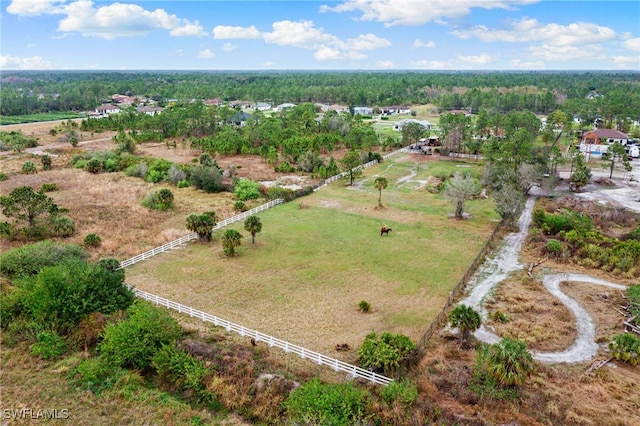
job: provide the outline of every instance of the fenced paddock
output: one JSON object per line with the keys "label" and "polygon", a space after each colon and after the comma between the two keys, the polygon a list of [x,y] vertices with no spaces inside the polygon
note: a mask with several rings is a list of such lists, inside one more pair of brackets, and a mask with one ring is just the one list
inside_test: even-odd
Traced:
{"label": "fenced paddock", "polygon": [[244,337],[248,337],[253,339],[257,342],[263,342],[267,344],[271,347],[276,347],[282,350],[286,353],[292,353],[297,355],[304,359],[308,359],[320,365],[324,365],[330,367],[335,371],[347,373],[350,377],[363,379],[378,385],[387,385],[393,380],[387,377],[365,369],[344,362],[339,360],[288,342],[245,327],[209,314],[138,289],[130,287],[136,297],[149,301],[155,304],[178,312],[211,324],[217,327],[222,327],[230,332],[234,332]]}
{"label": "fenced paddock", "polygon": [[[158,254],[181,247],[188,242],[198,238],[198,234],[193,232],[163,245],[128,259],[121,262],[119,269],[122,269],[144,260],[148,259]],[[269,209],[285,201],[281,199],[276,199],[269,202],[232,217],[223,220],[217,223],[212,229],[214,231],[222,228],[239,221],[259,212]]]}

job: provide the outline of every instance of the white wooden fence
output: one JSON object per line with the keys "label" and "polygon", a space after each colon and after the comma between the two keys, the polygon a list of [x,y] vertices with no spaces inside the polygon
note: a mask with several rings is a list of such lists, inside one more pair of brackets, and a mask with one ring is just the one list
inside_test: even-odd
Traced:
{"label": "white wooden fence", "polygon": [[[341,178],[347,176],[350,172],[343,172],[328,178],[320,185],[313,190],[316,191]],[[408,152],[408,148],[403,148],[389,153],[382,156],[383,160],[390,158],[399,154]],[[376,159],[366,163],[355,168],[356,170],[363,169],[370,167],[379,163]]]}
{"label": "white wooden fence", "polygon": [[[121,269],[152,257],[160,253],[180,247],[188,242],[198,238],[198,234],[194,232],[175,240],[138,255],[121,262],[119,269]],[[269,202],[237,215],[223,220],[215,225],[211,230],[216,230],[224,227],[230,224],[241,220],[251,215],[268,209],[280,204],[285,200],[282,199],[276,199]]]}
{"label": "white wooden fence", "polygon": [[248,337],[252,338],[257,342],[263,342],[267,344],[271,347],[276,347],[281,349],[286,353],[292,353],[297,355],[304,359],[308,359],[320,365],[325,365],[330,367],[337,371],[348,373],[352,378],[361,378],[369,381],[375,384],[387,385],[394,380],[387,377],[324,355],[285,341],[262,333],[214,316],[209,314],[147,292],[129,286],[135,296],[149,301],[157,305],[165,307],[212,324],[215,326],[224,328],[228,331],[232,331],[239,334],[244,337]]}

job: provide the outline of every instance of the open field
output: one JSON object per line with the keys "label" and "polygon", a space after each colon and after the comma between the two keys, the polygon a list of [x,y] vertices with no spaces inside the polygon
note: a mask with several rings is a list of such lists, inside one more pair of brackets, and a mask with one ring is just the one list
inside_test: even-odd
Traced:
{"label": "open field", "polygon": [[0,116],[0,125],[19,124],[27,123],[44,122],[60,120],[73,119],[80,118],[84,117],[84,114],[68,113],[42,113],[38,114],[32,114],[16,116]]}
{"label": "open field", "polygon": [[[346,187],[343,180],[310,195],[259,214],[264,227],[253,246],[241,223],[233,227],[246,234],[237,258],[225,258],[218,238],[211,245],[191,244],[182,250],[161,255],[127,269],[127,282],[139,288],[323,353],[331,353],[337,343],[346,343],[356,348],[368,333],[387,331],[406,334],[417,341],[444,304],[450,291],[458,282],[496,225],[492,203],[485,199],[468,202],[468,210],[475,219],[458,221],[448,218],[452,207],[438,196],[431,195],[414,182],[397,183],[399,177],[408,175],[416,165],[408,156],[385,162],[368,170],[355,187]],[[373,176],[386,176],[392,184],[383,193],[384,209],[377,209],[377,190],[372,187]],[[372,312],[364,314],[357,311],[360,300],[371,302]],[[429,165],[423,165],[416,177],[427,179],[432,171]],[[393,229],[389,236],[380,237],[379,228],[384,225]],[[345,360],[354,361],[355,353],[346,353]]]}

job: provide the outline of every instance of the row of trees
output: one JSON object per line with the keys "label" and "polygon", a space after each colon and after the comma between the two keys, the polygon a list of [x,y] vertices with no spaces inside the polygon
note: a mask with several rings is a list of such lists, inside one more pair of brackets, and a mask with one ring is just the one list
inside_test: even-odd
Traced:
{"label": "row of trees", "polygon": [[[568,100],[587,103],[588,107],[572,104],[570,113],[612,115],[622,118],[629,116],[636,118],[640,105],[640,94],[633,82],[638,80],[637,73],[602,73],[585,72],[563,73],[516,72],[510,73],[420,72],[381,72],[373,73],[351,72],[151,72],[128,73],[108,72],[16,72],[4,75],[0,106],[0,115],[15,115],[53,111],[83,111],[92,110],[115,93],[140,96],[159,101],[217,98],[224,100],[270,101],[275,105],[286,102],[301,103],[308,102],[337,103],[345,105],[384,106],[402,104],[421,104],[434,103],[444,110],[463,109],[474,112],[482,108],[503,112],[528,109],[538,113],[549,113]],[[603,97],[591,104],[584,99],[593,92]]]}

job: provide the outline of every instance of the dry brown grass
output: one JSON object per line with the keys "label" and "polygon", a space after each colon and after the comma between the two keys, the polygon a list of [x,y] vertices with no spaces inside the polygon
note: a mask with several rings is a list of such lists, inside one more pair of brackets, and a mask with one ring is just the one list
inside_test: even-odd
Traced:
{"label": "dry brown grass", "polygon": [[498,285],[486,305],[490,316],[499,311],[505,314],[508,318],[507,322],[496,321],[490,318],[486,324],[493,326],[498,335],[516,338],[526,342],[529,349],[540,351],[557,351],[569,347],[576,337],[576,332],[573,315],[566,306],[561,303],[552,295],[547,292],[542,283],[527,276],[527,272],[523,271],[512,276]]}

